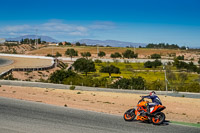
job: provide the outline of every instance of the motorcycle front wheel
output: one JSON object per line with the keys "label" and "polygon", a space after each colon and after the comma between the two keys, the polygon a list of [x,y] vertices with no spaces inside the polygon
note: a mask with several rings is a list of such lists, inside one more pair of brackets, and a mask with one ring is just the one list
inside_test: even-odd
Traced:
{"label": "motorcycle front wheel", "polygon": [[125,112],[123,117],[125,121],[133,121],[134,120],[136,116],[135,113],[135,109],[129,109],[129,110]]}

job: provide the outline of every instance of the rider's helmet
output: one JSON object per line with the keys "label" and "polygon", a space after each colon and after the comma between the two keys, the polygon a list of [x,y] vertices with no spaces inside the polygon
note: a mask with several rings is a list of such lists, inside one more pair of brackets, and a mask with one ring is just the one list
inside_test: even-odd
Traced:
{"label": "rider's helmet", "polygon": [[151,91],[149,95],[152,96],[156,95],[155,91],[152,91],[152,93]]}

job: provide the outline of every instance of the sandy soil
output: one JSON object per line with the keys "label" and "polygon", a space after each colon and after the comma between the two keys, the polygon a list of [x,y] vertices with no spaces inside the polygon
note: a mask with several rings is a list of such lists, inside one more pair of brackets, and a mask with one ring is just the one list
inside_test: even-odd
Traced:
{"label": "sandy soil", "polygon": [[[138,53],[138,58],[149,58],[151,54],[155,54],[156,53],[161,55],[163,59],[164,58],[172,59],[175,57],[170,57],[170,54],[176,54],[176,56],[183,55],[184,55],[186,60],[192,60],[197,61],[200,57],[200,53],[196,51],[179,50],[169,49],[151,49],[139,48],[133,49],[135,48],[128,48],[134,51],[136,53]],[[27,51],[27,54],[34,55],[44,55],[42,56],[49,54],[54,54],[57,52],[61,53],[63,57],[64,55],[65,57],[65,51],[70,48],[72,48],[78,51],[79,57],[81,57],[81,54],[79,53],[86,52],[90,51],[89,52],[91,53],[92,57],[97,57],[97,48],[95,47],[78,47],[72,46],[74,47],[47,47],[41,48],[37,50],[31,51]],[[104,51],[106,54],[106,56],[102,58],[110,58],[110,56],[111,54],[116,52],[123,53],[127,48],[107,47],[99,47],[99,51]]]}
{"label": "sandy soil", "polygon": [[10,57],[0,56],[0,58],[4,58],[6,59],[13,60],[13,63],[7,66],[4,66],[0,67],[0,73],[10,69],[13,68],[21,68],[28,67],[26,68],[34,67],[49,66],[52,64],[51,61],[52,60],[46,59],[27,58],[15,57]]}
{"label": "sandy soil", "polygon": [[33,82],[40,80],[47,80],[53,72],[56,72],[54,71],[61,69],[57,67],[55,68],[43,71],[33,71],[29,72],[15,71],[12,72],[13,77],[17,79],[28,81],[35,81]]}
{"label": "sandy soil", "polygon": [[[43,102],[43,103],[74,108],[94,111],[107,113],[121,115],[127,110],[133,106],[135,106],[140,98],[138,94],[126,94],[122,93],[102,92],[81,91],[75,90],[65,90],[44,88],[26,87],[3,86],[0,86],[0,96],[5,97],[20,99],[38,102]],[[196,123],[200,122],[200,110],[199,112],[200,104],[200,99],[182,98],[178,98],[167,96],[168,97],[163,96],[159,96],[163,103],[167,107],[164,111],[166,115],[167,120],[181,121],[188,122]]]}

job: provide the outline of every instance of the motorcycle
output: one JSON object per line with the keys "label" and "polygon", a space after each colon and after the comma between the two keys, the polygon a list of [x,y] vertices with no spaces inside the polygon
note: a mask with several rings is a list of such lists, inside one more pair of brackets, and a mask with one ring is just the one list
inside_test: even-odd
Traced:
{"label": "motorcycle", "polygon": [[165,120],[165,114],[162,112],[160,112],[166,108],[166,107],[161,105],[157,105],[152,107],[150,107],[150,114],[147,114],[147,105],[149,102],[150,101],[145,101],[143,97],[142,98],[142,99],[138,101],[140,102],[138,102],[137,107],[130,109],[124,113],[124,117],[123,115],[125,121],[133,121],[135,119],[139,121],[147,122],[152,123],[156,125],[158,125],[162,124]]}

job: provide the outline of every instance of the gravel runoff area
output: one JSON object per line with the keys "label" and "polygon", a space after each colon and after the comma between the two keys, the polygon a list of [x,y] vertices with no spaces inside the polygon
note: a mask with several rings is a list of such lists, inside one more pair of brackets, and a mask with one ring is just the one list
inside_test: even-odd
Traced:
{"label": "gravel runoff area", "polygon": [[[133,93],[129,93],[110,91],[105,92],[98,89],[96,91],[94,90],[87,91],[83,90],[77,90],[78,88],[74,90],[64,89],[57,89],[53,88],[57,85],[51,87],[46,83],[46,88],[32,87],[21,87],[26,83],[22,81],[21,86],[1,85],[0,90],[0,96],[25,100],[39,102],[61,106],[69,107],[73,108],[89,110],[98,112],[102,112],[112,114],[120,115],[122,116],[125,111],[136,106],[139,100],[141,95],[146,95],[149,93],[143,94],[139,93],[137,94]],[[158,95],[162,101],[163,105],[167,107],[164,111],[167,120],[187,122],[200,123],[200,114],[199,110],[200,106],[200,99],[181,97],[175,97],[163,95],[159,95],[159,92]],[[37,84],[39,83],[34,83]]]}
{"label": "gravel runoff area", "polygon": [[4,66],[0,66],[0,75],[3,72],[7,71],[12,68],[24,68],[39,67],[48,66],[52,65],[52,60],[48,59],[31,58],[19,57],[4,56],[0,56],[1,59],[6,59],[11,60],[14,62],[10,64],[5,66],[4,64]]}

